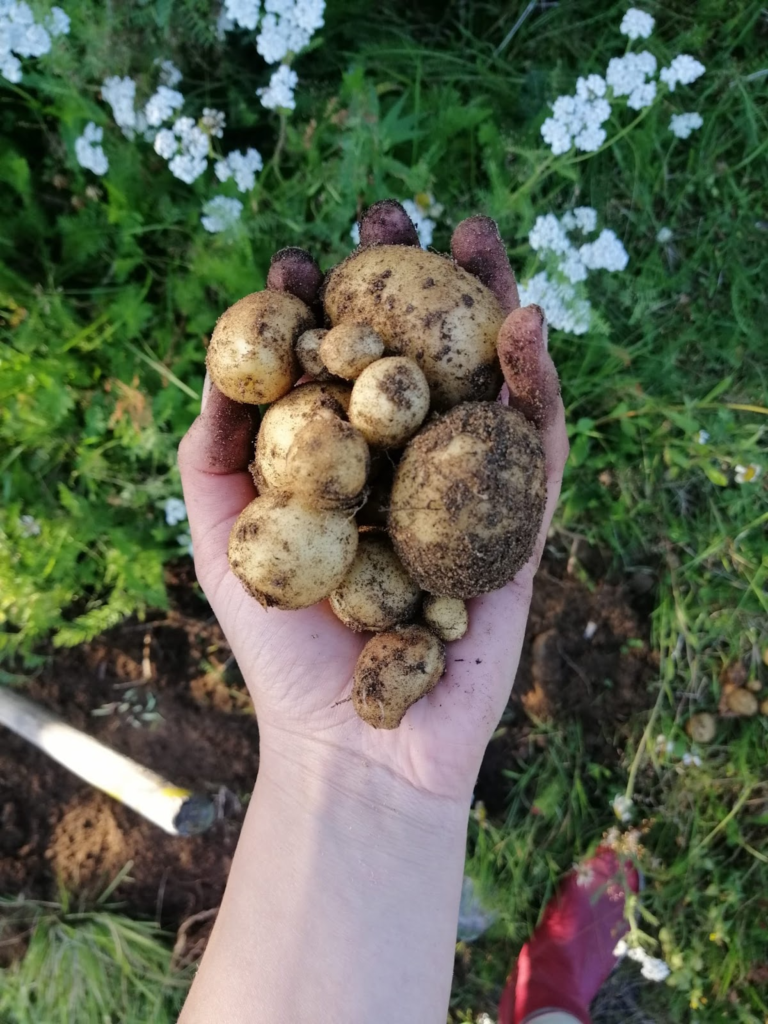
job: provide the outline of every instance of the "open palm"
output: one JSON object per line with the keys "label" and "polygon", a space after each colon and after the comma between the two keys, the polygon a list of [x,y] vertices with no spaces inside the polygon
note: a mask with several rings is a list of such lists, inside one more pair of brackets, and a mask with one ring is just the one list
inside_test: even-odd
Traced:
{"label": "open palm", "polygon": [[[264,608],[247,595],[227,564],[227,542],[235,518],[257,494],[247,467],[253,453],[255,422],[252,409],[231,402],[206,381],[203,409],[180,446],[179,463],[192,534],[198,578],[229,641],[254,700],[262,741],[285,751],[332,747],[383,767],[422,791],[448,797],[465,796],[473,785],[484,749],[507,701],[517,667],[530,603],[532,583],[557,499],[568,447],[556,373],[546,350],[546,329],[539,307],[518,308],[517,288],[494,223],[478,216],[461,223],[454,234],[452,248],[455,260],[493,289],[508,315],[499,335],[499,351],[507,385],[505,399],[525,413],[542,431],[547,463],[547,507],[539,539],[531,560],[508,586],[469,602],[469,630],[463,639],[448,645],[446,673],[436,688],[410,709],[397,730],[375,730],[358,718],[349,700],[355,664],[367,637],[350,631],[333,615],[327,601],[296,613]],[[371,207],[361,226],[361,244],[416,244],[415,231],[399,204],[385,203]],[[293,291],[306,301],[321,279],[308,255],[290,250],[272,266],[267,286]]]}

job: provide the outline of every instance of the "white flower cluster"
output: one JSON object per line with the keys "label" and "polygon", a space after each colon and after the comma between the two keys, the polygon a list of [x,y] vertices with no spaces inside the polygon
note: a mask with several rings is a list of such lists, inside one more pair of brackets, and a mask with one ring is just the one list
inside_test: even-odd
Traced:
{"label": "white flower cluster", "polygon": [[613,950],[614,956],[621,958],[625,956],[641,965],[641,974],[648,980],[656,982],[662,982],[671,974],[670,969],[665,961],[651,956],[640,946],[629,946],[625,939],[621,939]]}
{"label": "white flower cluster", "polygon": [[136,82],[129,77],[110,76],[102,82],[101,92],[102,98],[111,108],[114,119],[120,129],[127,138],[132,139],[137,131],[141,132],[146,129],[146,120],[135,109]]}
{"label": "white flower cluster", "polygon": [[277,70],[271,75],[269,86],[257,89],[256,93],[261,99],[262,105],[268,109],[284,109],[291,110],[295,109],[295,102],[294,91],[298,81],[298,76],[287,64],[281,64]]}
{"label": "white flower cluster", "polygon": [[63,9],[57,6],[52,7],[43,23],[37,22],[31,9],[27,3],[14,0],[0,0],[0,75],[13,83],[18,83],[22,78],[20,58],[40,57],[48,53],[52,45],[52,38],[70,33],[70,19]]}
{"label": "white flower cluster", "polygon": [[237,199],[219,195],[204,204],[201,219],[202,226],[210,233],[220,233],[232,228],[240,218],[243,208],[242,202]]}
{"label": "white flower cluster", "polygon": [[206,169],[209,150],[209,136],[199,127],[191,117],[181,117],[176,120],[171,129],[159,129],[154,141],[154,149],[162,158],[167,160],[169,168],[174,176],[188,184],[192,184]]}
{"label": "white flower cluster", "polygon": [[[658,84],[654,79],[657,69],[657,60],[653,54],[645,50],[638,53],[631,52],[610,59],[604,78],[594,73],[578,79],[575,94],[559,96],[552,106],[552,115],[542,123],[541,134],[554,155],[563,155],[573,147],[584,152],[596,152],[606,140],[607,132],[602,126],[611,116],[613,100],[626,96],[627,108],[639,111],[652,105],[657,96]],[[690,84],[705,72],[704,66],[688,54],[675,57],[670,66],[660,71],[659,78],[672,92],[678,84]],[[619,30],[631,40],[644,39],[651,35],[655,22],[652,16],[636,8],[628,8],[622,20]],[[674,126],[677,120],[673,117],[670,127],[677,134]]]}
{"label": "white flower cluster", "polygon": [[576,335],[583,334],[590,328],[591,306],[588,300],[578,294],[574,286],[586,280],[590,271],[601,270],[620,272],[626,268],[629,258],[624,246],[612,230],[604,228],[596,239],[575,246],[568,233],[577,231],[585,236],[597,230],[597,212],[591,207],[578,207],[567,212],[559,219],[553,213],[539,216],[529,234],[529,242],[533,250],[546,259],[549,269],[540,272],[520,286],[520,298],[523,305],[534,303],[542,307],[551,326]]}
{"label": "white flower cluster", "polygon": [[254,188],[256,174],[263,168],[263,160],[259,152],[253,148],[249,148],[244,153],[236,150],[231,152],[224,158],[216,162],[214,170],[218,179],[223,183],[232,177],[239,192],[249,192]]}
{"label": "white flower cluster", "polygon": [[687,139],[693,131],[702,127],[703,123],[703,119],[698,112],[691,112],[687,113],[673,115],[670,121],[669,128],[673,135],[681,139]]}
{"label": "white flower cluster", "polygon": [[168,525],[174,526],[187,519],[187,511],[185,503],[181,498],[171,497],[166,500],[164,507],[165,520]]}
{"label": "white flower cluster", "polygon": [[172,117],[176,111],[183,107],[184,97],[178,90],[172,89],[165,85],[160,85],[147,102],[144,109],[144,115],[149,126],[157,128]]}
{"label": "white flower cluster", "polygon": [[104,175],[107,171],[110,164],[101,144],[103,137],[103,129],[93,122],[89,122],[84,129],[83,134],[75,140],[75,155],[78,162],[81,166],[97,175]]}
{"label": "white flower cluster", "polygon": [[206,132],[209,136],[217,138],[222,138],[224,129],[226,126],[226,116],[224,112],[213,109],[205,106],[200,122],[201,129]]}

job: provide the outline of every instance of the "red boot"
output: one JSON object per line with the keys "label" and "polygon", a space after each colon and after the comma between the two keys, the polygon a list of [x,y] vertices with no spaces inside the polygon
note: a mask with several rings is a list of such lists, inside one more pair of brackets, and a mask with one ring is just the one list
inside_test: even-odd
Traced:
{"label": "red boot", "polygon": [[532,1024],[538,1011],[559,1010],[572,1014],[582,1024],[590,1024],[589,1006],[617,962],[613,952],[618,941],[628,930],[624,916],[625,893],[627,888],[634,892],[639,891],[639,875],[629,863],[622,866],[614,853],[606,847],[600,847],[592,858],[584,862],[566,876],[529,942],[524,945],[504,992],[499,1011],[499,1024]]}

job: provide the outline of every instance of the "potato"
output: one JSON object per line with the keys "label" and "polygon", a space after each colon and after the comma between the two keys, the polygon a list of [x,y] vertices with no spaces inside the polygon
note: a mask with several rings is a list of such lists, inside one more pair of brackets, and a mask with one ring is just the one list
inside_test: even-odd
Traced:
{"label": "potato", "polygon": [[423,610],[423,615],[426,625],[442,640],[448,642],[457,640],[464,636],[468,628],[468,614],[465,602],[457,598],[431,595],[427,595],[424,601]]}
{"label": "potato", "polygon": [[341,418],[345,416],[351,390],[348,385],[333,382],[323,383],[312,382],[298,386],[267,410],[263,418],[256,441],[255,458],[251,468],[257,487],[261,490],[270,488],[285,489],[284,474],[288,452],[298,433],[307,423],[319,413],[324,413]]}
{"label": "potato", "polygon": [[418,586],[410,579],[385,534],[371,532],[360,535],[356,556],[348,573],[330,596],[330,604],[333,611],[344,624],[355,631],[382,631],[409,620],[416,612],[421,592]]}
{"label": "potato", "polygon": [[302,503],[312,508],[333,509],[349,508],[362,503],[370,462],[368,447],[362,435],[350,424],[325,411],[314,416],[299,431],[289,449],[281,479],[286,490]]}
{"label": "potato", "polygon": [[502,379],[495,343],[504,318],[502,308],[491,291],[447,257],[406,246],[378,245],[356,251],[328,275],[324,296],[325,311],[333,327],[345,323],[367,324],[381,336],[388,353],[414,358],[427,377],[435,409],[447,409],[460,402],[496,398]]}
{"label": "potato", "polygon": [[307,329],[314,326],[314,316],[305,304],[290,294],[270,291],[263,291],[248,295],[231,306],[218,320],[209,345],[206,362],[211,379],[226,396],[241,403],[257,404],[275,401],[289,391],[300,376],[300,368],[294,353],[294,342]]}
{"label": "potato", "polygon": [[425,427],[406,449],[396,471],[391,498],[389,529],[396,550],[410,575],[429,593],[466,599],[504,586],[530,558],[542,520],[546,497],[545,460],[539,432],[519,413],[495,402],[461,404]]}
{"label": "potato", "polygon": [[351,566],[357,549],[358,535],[354,521],[343,512],[308,509],[284,494],[269,492],[254,499],[240,514],[230,533],[228,554],[230,566],[248,593],[266,607],[297,609],[309,606],[327,597],[339,584]]}
{"label": "potato", "polygon": [[343,323],[327,331],[320,346],[320,358],[331,374],[350,380],[356,379],[366,367],[384,355],[384,344],[379,334],[365,324]]}
{"label": "potato", "polygon": [[353,386],[348,413],[349,419],[371,445],[384,448],[401,446],[415,434],[429,411],[430,394],[426,379],[416,363],[409,358],[396,356],[379,359],[363,370]]}
{"label": "potato", "polygon": [[359,717],[375,728],[394,729],[399,725],[409,707],[434,688],[445,670],[445,652],[443,644],[425,627],[411,624],[389,632],[377,634],[363,648],[355,669],[352,697],[354,707]]}
{"label": "potato", "polygon": [[304,372],[319,381],[330,379],[331,375],[325,366],[320,356],[320,346],[323,339],[328,332],[324,329],[311,329],[300,335],[295,344],[295,353],[301,368]]}
{"label": "potato", "polygon": [[686,723],[685,728],[689,736],[694,742],[706,744],[712,742],[716,734],[716,719],[711,713],[701,712],[691,716]]}
{"label": "potato", "polygon": [[737,688],[729,692],[726,696],[725,700],[728,711],[737,716],[751,717],[757,714],[759,709],[759,703],[755,695],[746,689]]}

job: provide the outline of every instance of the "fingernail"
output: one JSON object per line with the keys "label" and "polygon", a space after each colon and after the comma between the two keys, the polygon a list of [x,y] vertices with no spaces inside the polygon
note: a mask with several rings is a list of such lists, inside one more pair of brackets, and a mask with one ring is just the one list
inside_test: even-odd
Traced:
{"label": "fingernail", "polygon": [[203,388],[201,402],[201,412],[203,412],[207,403],[212,386],[212,382],[207,371],[206,371]]}

